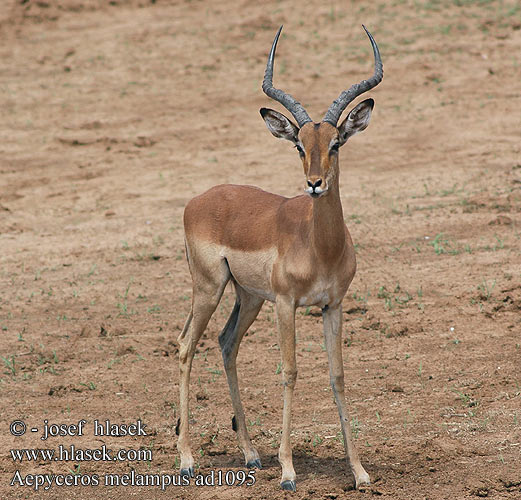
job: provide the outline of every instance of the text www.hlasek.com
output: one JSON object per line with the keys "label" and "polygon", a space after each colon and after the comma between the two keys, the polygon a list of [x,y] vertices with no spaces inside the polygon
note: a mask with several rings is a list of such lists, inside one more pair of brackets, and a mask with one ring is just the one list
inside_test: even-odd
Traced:
{"label": "text www.hlasek.com", "polygon": [[[48,490],[54,486],[60,487],[83,486],[95,487],[100,486],[134,486],[157,487],[164,491],[169,487],[194,485],[199,486],[252,486],[256,482],[255,471],[232,470],[224,471],[218,470],[203,474],[197,474],[194,479],[186,475],[172,474],[142,474],[132,470],[127,474],[107,473],[101,475],[72,472],[68,474],[54,474],[50,473],[36,474],[23,474],[17,469],[10,482],[10,486],[29,487],[35,491]],[[57,449],[10,449],[12,461],[16,463],[33,462],[71,461],[75,462],[94,461],[141,461],[152,462],[152,451],[148,449],[121,449],[115,452],[104,445],[96,449],[86,449],[78,448],[73,445],[66,447],[60,444]]]}
{"label": "text www.hlasek.com", "polygon": [[59,445],[58,450],[52,449],[10,449],[12,461],[21,463],[24,461],[37,461],[41,460],[46,461],[128,461],[132,462],[139,461],[152,461],[152,451],[147,449],[120,449],[115,453],[104,445],[96,449],[85,449],[77,448],[73,445],[67,446]]}

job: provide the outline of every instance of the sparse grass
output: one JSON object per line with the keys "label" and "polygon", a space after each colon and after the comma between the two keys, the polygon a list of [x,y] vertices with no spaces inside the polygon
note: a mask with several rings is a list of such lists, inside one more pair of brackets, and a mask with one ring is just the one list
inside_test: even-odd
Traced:
{"label": "sparse grass", "polygon": [[257,416],[255,420],[248,419],[247,424],[247,425],[250,429],[255,426],[260,427],[262,427],[262,424],[259,416]]}
{"label": "sparse grass", "polygon": [[[388,311],[392,310],[396,306],[403,308],[407,307],[414,299],[414,295],[403,289],[398,282],[392,291],[387,289],[385,285],[378,287],[377,297],[384,300],[384,308]],[[423,293],[421,286],[417,292],[417,299],[418,308],[423,309],[423,305],[422,301]]]}
{"label": "sparse grass", "polygon": [[97,387],[95,383],[91,381],[87,382],[89,383],[84,383],[80,382],[79,385],[86,387],[87,389],[92,391],[96,390]]}
{"label": "sparse grass", "polygon": [[130,312],[129,313],[127,300],[128,298],[130,288],[133,282],[133,278],[131,278],[124,291],[123,294],[118,294],[117,296],[122,299],[122,302],[118,302],[116,305],[117,309],[121,312],[119,312],[118,316],[122,316],[127,317],[131,314],[135,314],[135,310]]}
{"label": "sparse grass", "polygon": [[365,295],[360,294],[360,293],[355,291],[353,294],[353,299],[361,303],[366,304],[367,304],[368,300],[371,295],[371,294],[369,291],[365,293]]}
{"label": "sparse grass", "polygon": [[452,255],[456,255],[461,252],[453,245],[455,245],[449,238],[445,237],[444,233],[440,233],[435,236],[433,241],[429,243],[433,248],[436,254],[437,255],[448,254]]}
{"label": "sparse grass", "polygon": [[493,291],[496,285],[496,281],[495,278],[490,286],[487,280],[483,278],[481,283],[477,286],[477,288],[480,293],[480,299],[483,300],[488,301],[491,297]]}
{"label": "sparse grass", "polygon": [[108,369],[112,369],[113,365],[122,363],[120,358],[114,358],[107,363],[107,367]]}
{"label": "sparse grass", "polygon": [[0,356],[5,366],[8,370],[8,372],[5,372],[11,374],[13,377],[16,376],[15,356],[13,355],[12,355],[8,357]]}
{"label": "sparse grass", "polygon": [[319,446],[324,440],[322,437],[315,433],[313,436],[311,443],[313,447]]}
{"label": "sparse grass", "polygon": [[479,402],[471,397],[469,394],[453,389],[453,391],[458,397],[462,404],[470,408],[471,407],[477,407],[479,404]]}
{"label": "sparse grass", "polygon": [[505,248],[504,247],[504,241],[496,235],[494,235],[495,239],[496,239],[497,243],[494,248],[496,250]]}
{"label": "sparse grass", "polygon": [[310,315],[311,311],[311,307],[309,306],[307,307],[303,310],[300,311],[303,316],[306,316]]}
{"label": "sparse grass", "polygon": [[80,465],[82,464],[77,464],[73,469],[69,469],[69,471],[72,475],[77,476],[79,476],[81,472],[80,469]]}
{"label": "sparse grass", "polygon": [[348,217],[347,221],[352,221],[356,224],[361,224],[362,220],[361,221],[361,216],[356,214],[353,214]]}

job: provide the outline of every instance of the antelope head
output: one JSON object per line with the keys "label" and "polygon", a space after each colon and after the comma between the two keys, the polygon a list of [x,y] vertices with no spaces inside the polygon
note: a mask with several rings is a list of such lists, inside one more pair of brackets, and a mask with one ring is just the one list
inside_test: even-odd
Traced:
{"label": "antelope head", "polygon": [[320,123],[314,123],[302,105],[290,95],[273,87],[273,70],[275,53],[282,26],[276,34],[267,62],[262,88],[266,95],[282,104],[294,117],[297,124],[281,113],[267,108],[261,108],[260,112],[269,130],[275,137],[288,140],[293,143],[301,158],[306,179],[305,192],[315,198],[325,195],[338,175],[338,150],[350,137],[363,130],[368,126],[374,103],[373,99],[366,99],[353,108],[341,124],[337,126],[339,118],[348,105],[357,97],[373,88],[380,83],[383,77],[383,67],[378,47],[374,39],[367,29],[363,25],[372,45],[375,62],[374,75],[369,79],[353,85],[342,93],[331,105]]}

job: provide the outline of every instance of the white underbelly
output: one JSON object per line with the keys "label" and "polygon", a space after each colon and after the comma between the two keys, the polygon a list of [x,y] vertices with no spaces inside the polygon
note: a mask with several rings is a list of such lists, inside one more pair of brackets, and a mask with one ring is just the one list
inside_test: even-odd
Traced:
{"label": "white underbelly", "polygon": [[329,290],[326,286],[322,286],[319,284],[308,291],[297,300],[297,306],[311,306],[315,305],[322,308],[330,303],[330,297]]}
{"label": "white underbelly", "polygon": [[271,285],[271,275],[274,261],[276,257],[276,249],[270,249],[259,251],[247,252],[226,248],[222,248],[222,256],[226,258],[231,273],[235,281],[248,292],[263,299],[274,302],[275,298]]}

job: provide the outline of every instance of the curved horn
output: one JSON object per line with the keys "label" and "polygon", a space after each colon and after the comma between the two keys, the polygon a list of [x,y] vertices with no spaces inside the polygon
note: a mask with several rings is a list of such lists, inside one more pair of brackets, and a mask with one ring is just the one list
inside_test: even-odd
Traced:
{"label": "curved horn", "polygon": [[301,127],[306,123],[312,121],[311,119],[301,104],[295,100],[292,96],[280,90],[273,87],[273,69],[275,53],[278,40],[283,26],[281,26],[276,34],[269,56],[262,85],[262,89],[266,95],[282,104],[295,118],[299,127]]}
{"label": "curved horn", "polygon": [[323,121],[330,123],[335,127],[342,113],[350,102],[352,102],[355,98],[373,88],[381,82],[383,78],[383,66],[377,44],[371,34],[364,25],[362,25],[370,40],[373,50],[375,62],[375,71],[373,76],[368,80],[362,80],[360,83],[352,85],[348,90],[343,91],[340,95],[331,105],[324,117]]}

